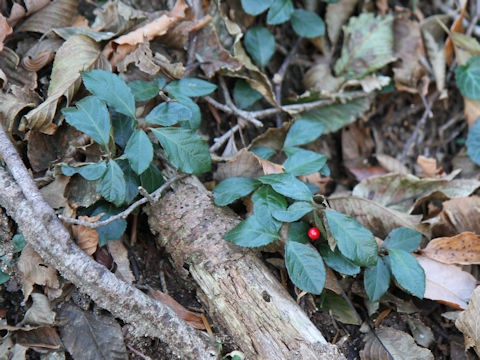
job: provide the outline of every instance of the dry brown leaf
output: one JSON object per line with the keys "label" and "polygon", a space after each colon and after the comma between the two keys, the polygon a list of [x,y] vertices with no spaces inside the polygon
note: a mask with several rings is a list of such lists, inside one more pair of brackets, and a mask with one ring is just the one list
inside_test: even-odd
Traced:
{"label": "dry brown leaf", "polygon": [[[0,52],[0,70],[3,70],[4,74],[6,74],[6,78],[9,86],[16,85],[22,87],[26,87],[33,90],[37,87],[37,73],[28,71],[19,65],[20,59],[16,53],[11,49],[7,47],[4,47],[2,52]],[[5,87],[5,84],[2,86]]]}
{"label": "dry brown leaf", "polygon": [[197,329],[201,330],[205,330],[205,326],[201,317],[195,313],[185,308],[169,295],[158,290],[150,288],[149,291],[149,296],[153,298],[167,306],[177,314],[178,316]]}
{"label": "dry brown leaf", "polygon": [[115,275],[124,281],[130,284],[135,281],[135,277],[132,272],[130,268],[130,261],[128,257],[128,251],[123,244],[121,239],[116,240],[107,242],[108,249],[114,261],[117,265]]}
{"label": "dry brown leaf", "polygon": [[61,45],[62,45],[63,41],[58,39],[45,39],[38,42],[35,46],[31,47],[23,57],[21,63],[23,67],[29,71],[38,71],[53,60],[55,53]]}
{"label": "dry brown leaf", "polygon": [[26,108],[33,108],[41,102],[40,96],[34,91],[27,88],[15,85],[12,85],[7,93],[0,92],[0,114],[3,115],[3,123],[7,131],[10,133],[17,127],[20,120],[18,115]]}
{"label": "dry brown leaf", "polygon": [[422,250],[422,254],[437,261],[447,264],[459,264],[463,265],[480,264],[480,236],[477,235],[471,232],[464,232],[452,237],[444,237],[432,239],[428,244],[426,248]]}
{"label": "dry brown leaf", "polygon": [[326,195],[331,193],[333,189],[334,185],[334,180],[330,177],[325,177],[323,176],[318,172],[307,175],[304,175],[297,177],[301,180],[308,183],[313,184],[319,187],[317,194]]}
{"label": "dry brown leaf", "polygon": [[[86,253],[91,256],[96,252],[98,244],[98,240],[99,236],[97,230],[81,225],[73,225],[72,228],[73,237],[75,238],[78,246]],[[85,221],[92,223],[97,221],[105,214],[101,213],[96,216],[91,218],[87,216],[80,216],[79,219]]]}
{"label": "dry brown leaf", "polygon": [[16,2],[13,3],[8,20],[8,23],[12,26],[16,25],[19,20],[36,12],[40,10],[46,6],[52,1],[49,0],[24,0],[23,3],[25,7]]}
{"label": "dry brown leaf", "polygon": [[423,177],[428,178],[442,178],[445,173],[443,169],[437,167],[437,163],[436,159],[432,158],[430,158],[420,155],[417,159],[417,163],[421,168],[423,173]]}
{"label": "dry brown leaf", "polygon": [[9,34],[11,34],[13,31],[12,26],[11,28],[7,22],[7,20],[0,12],[0,53],[3,49],[3,42]]}
{"label": "dry brown leaf", "polygon": [[[464,31],[463,20],[466,14],[466,9],[468,2],[469,1],[465,1],[462,8],[461,12],[457,19],[455,19],[455,20],[450,28],[451,33],[464,33]],[[445,52],[448,66],[449,64],[450,66],[453,60],[454,45],[451,36],[449,36],[446,41],[445,44]]]}
{"label": "dry brown leaf", "polygon": [[153,55],[148,42],[144,42],[139,45],[134,51],[130,53],[122,60],[117,64],[117,68],[119,72],[126,72],[129,64],[133,63],[143,72],[150,75],[154,76],[162,69],[153,60]]}
{"label": "dry brown leaf", "polygon": [[375,145],[371,137],[369,128],[365,127],[363,123],[359,121],[344,127],[342,130],[341,139],[342,157],[347,168],[356,168],[365,166],[365,161],[372,153]]}
{"label": "dry brown leaf", "polygon": [[51,2],[46,6],[32,15],[19,26],[15,31],[24,32],[37,32],[43,34],[48,32],[53,28],[58,28],[67,27],[71,25],[78,6],[78,0],[56,0]]}
{"label": "dry brown leaf", "polygon": [[459,233],[468,231],[480,234],[480,197],[476,196],[458,198],[449,200],[443,203],[443,209],[440,215],[442,224],[449,230],[447,235],[455,235]]}
{"label": "dry brown leaf", "polygon": [[395,158],[385,154],[376,154],[375,156],[378,162],[387,172],[396,173],[404,175],[409,174],[410,172],[406,166],[396,159]]}
{"label": "dry brown leaf", "polygon": [[71,178],[63,175],[57,175],[54,181],[40,189],[40,192],[49,205],[54,209],[62,208],[66,206],[66,200],[63,194],[64,194],[65,189]]}
{"label": "dry brown leaf", "polygon": [[425,271],[426,284],[424,298],[438,301],[458,309],[466,309],[469,300],[476,285],[476,279],[470,273],[463,271],[459,266],[445,264],[431,259],[425,256],[414,256]]}
{"label": "dry brown leaf", "polygon": [[22,278],[22,284],[25,301],[28,299],[33,290],[35,284],[47,287],[53,289],[60,289],[60,284],[57,276],[57,272],[55,268],[45,263],[37,253],[33,249],[28,243],[23,250],[18,261],[17,266]]}
{"label": "dry brown leaf", "polygon": [[477,287],[474,291],[472,295],[471,300],[468,306],[467,310],[460,313],[455,322],[456,327],[464,334],[465,340],[465,350],[467,350],[473,346],[478,356],[480,356],[480,287]]}
{"label": "dry brown leaf", "polygon": [[387,174],[387,173],[383,167],[376,166],[356,167],[346,166],[349,171],[354,175],[357,181],[361,181],[370,177],[374,176],[378,176]]}
{"label": "dry brown leaf", "polygon": [[40,293],[33,293],[31,294],[33,302],[32,306],[26,311],[24,318],[22,322],[24,324],[32,325],[36,326],[41,325],[55,325],[56,313],[51,310],[50,303],[48,297]]}
{"label": "dry brown leaf", "polygon": [[325,21],[327,25],[328,36],[332,44],[336,44],[341,32],[343,26],[352,14],[359,0],[341,0],[336,3],[329,3],[326,10]]}

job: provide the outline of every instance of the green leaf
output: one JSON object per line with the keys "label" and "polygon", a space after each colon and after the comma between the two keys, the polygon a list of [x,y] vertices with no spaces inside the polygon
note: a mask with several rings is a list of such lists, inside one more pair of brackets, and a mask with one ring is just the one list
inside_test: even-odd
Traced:
{"label": "green leaf", "polygon": [[104,175],[97,185],[97,192],[101,194],[106,200],[113,203],[117,206],[123,205],[126,195],[126,183],[125,179],[124,174],[120,167],[116,162],[112,160],[108,162],[107,169]]}
{"label": "green leaf", "polygon": [[191,99],[187,96],[175,95],[174,98],[181,104],[189,108],[193,115],[187,120],[180,120],[180,126],[189,129],[193,130],[197,130],[201,123],[201,114],[199,106]]}
{"label": "green leaf", "polygon": [[164,181],[162,173],[156,165],[152,163],[140,176],[141,186],[149,193],[151,193],[158,189],[160,186],[164,184]]}
{"label": "green leaf", "polygon": [[335,132],[345,126],[353,122],[361,115],[370,109],[371,101],[368,97],[364,97],[350,101],[344,104],[335,104],[318,108],[299,114],[300,118],[309,120],[324,125],[324,132],[327,133]]}
{"label": "green leaf", "polygon": [[471,160],[480,166],[480,119],[477,119],[474,124],[469,130],[468,136],[466,141],[467,149],[467,153]]}
{"label": "green leaf", "polygon": [[261,93],[251,87],[248,82],[243,79],[238,79],[235,83],[233,94],[235,102],[240,109],[245,109],[252,105],[260,99],[262,98]]}
{"label": "green leaf", "polygon": [[262,13],[270,7],[273,2],[273,0],[241,0],[242,7],[245,12],[250,15],[256,16]]}
{"label": "green leaf", "polygon": [[325,262],[329,267],[338,272],[345,275],[354,275],[358,274],[361,270],[359,266],[355,264],[340,253],[336,247],[333,252],[327,244],[326,244],[320,248],[320,252]]}
{"label": "green leaf", "polygon": [[280,221],[285,222],[293,222],[298,220],[308,213],[314,210],[313,205],[308,202],[298,201],[300,202],[295,202],[289,206],[287,210],[277,210],[273,211],[273,217]]}
{"label": "green leaf", "polygon": [[295,285],[302,290],[317,295],[323,291],[326,277],[326,270],[322,258],[316,250],[308,245],[293,241],[287,243],[285,246],[285,261],[288,273],[290,278]]}
{"label": "green leaf", "polygon": [[465,65],[457,66],[455,73],[457,85],[462,95],[470,99],[475,100],[480,100],[480,56],[474,56],[469,59]]}
{"label": "green leaf", "polygon": [[319,298],[318,305],[318,310],[331,314],[338,321],[344,324],[361,325],[361,321],[359,321],[358,316],[353,308],[343,297],[331,292],[327,290],[328,291],[323,292]]}
{"label": "green leaf", "polygon": [[97,180],[101,178],[105,172],[107,167],[105,161],[101,161],[97,163],[92,163],[84,165],[77,167],[71,167],[64,164],[61,169],[63,174],[67,176],[72,176],[77,173],[87,180],[92,181]]}
{"label": "green leaf", "polygon": [[285,168],[285,172],[290,173],[295,176],[311,174],[316,172],[323,168],[327,161],[327,156],[308,150],[297,148],[285,148],[284,151],[288,154],[288,158],[286,160],[283,164]]}
{"label": "green leaf", "polygon": [[159,87],[157,83],[153,82],[149,82],[141,80],[137,80],[128,83],[128,86],[131,90],[133,94],[136,101],[146,101],[151,99],[158,95],[159,91]]}
{"label": "green leaf", "polygon": [[306,144],[314,141],[322,134],[324,130],[324,126],[321,122],[313,120],[308,119],[298,118],[291,126],[286,136],[284,143],[284,148],[300,145]]}
{"label": "green leaf", "polygon": [[283,196],[273,190],[271,186],[265,185],[257,190],[252,196],[252,200],[254,207],[254,213],[258,220],[266,227],[273,230],[279,230],[282,224],[273,218],[272,213],[277,210],[285,210],[287,206],[287,202]]}
{"label": "green leaf", "polygon": [[368,296],[371,302],[375,302],[379,300],[384,293],[388,290],[390,282],[390,271],[385,263],[382,258],[378,258],[377,264],[375,266],[367,267],[364,273],[364,286]]}
{"label": "green leaf", "polygon": [[153,159],[153,147],[147,134],[142,130],[139,129],[134,131],[127,144],[124,153],[127,157],[129,161],[131,168],[138,174],[143,173],[149,166]]}
{"label": "green leaf", "polygon": [[135,118],[135,100],[131,90],[121,77],[108,71],[102,70],[94,70],[87,72],[82,72],[82,76],[85,87],[94,95],[107,103],[112,109],[130,117]]}
{"label": "green leaf", "polygon": [[191,130],[179,128],[165,127],[165,128],[150,129],[158,139],[165,151],[170,162],[182,172],[190,174],[198,174],[209,171],[211,167],[211,160],[208,147],[202,138]]}
{"label": "green leaf", "polygon": [[76,103],[76,108],[68,108],[62,109],[66,122],[81,131],[88,135],[105,149],[107,149],[109,144],[111,125],[108,111],[104,103],[94,96],[88,96]]}
{"label": "green leaf", "polygon": [[176,95],[181,95],[191,97],[205,96],[210,94],[216,90],[217,86],[211,83],[204,80],[193,78],[184,78],[180,80],[173,81],[166,86],[165,89],[168,92],[172,92]]}
{"label": "green leaf", "polygon": [[381,248],[392,249],[398,249],[403,250],[409,252],[414,252],[419,246],[422,239],[422,234],[410,228],[402,227],[403,228],[398,228],[391,231],[383,243]]}
{"label": "green leaf", "polygon": [[125,203],[130,204],[139,193],[138,187],[141,185],[139,177],[132,169],[128,161],[129,160],[117,160],[118,164],[123,171],[126,183],[126,190]]}
{"label": "green leaf", "polygon": [[112,118],[114,137],[115,143],[121,147],[124,148],[133,132],[135,125],[135,121],[133,118],[129,117],[117,112],[112,113]]}
{"label": "green leaf", "polygon": [[10,280],[10,275],[1,271],[0,272],[0,284],[3,284]]}
{"label": "green leaf", "polygon": [[168,126],[176,124],[180,121],[189,121],[192,117],[192,111],[186,106],[178,102],[164,102],[155,107],[146,117],[145,120],[147,123],[159,125],[164,126]]}
{"label": "green leaf", "polygon": [[228,233],[223,236],[225,240],[240,246],[251,247],[261,247],[279,239],[278,232],[272,231],[268,229],[262,224],[259,221],[255,215],[250,215],[247,219],[243,221]]}
{"label": "green leaf", "polygon": [[270,7],[267,16],[267,24],[272,25],[280,24],[285,22],[290,19],[294,11],[293,4],[291,0],[275,0]]}
{"label": "green leaf", "polygon": [[27,244],[23,234],[15,234],[12,239],[12,243],[14,244],[14,247],[12,251],[14,253],[21,252],[26,245]]}
{"label": "green leaf", "polygon": [[378,256],[377,253],[377,245],[373,235],[369,230],[364,227],[355,219],[347,215],[328,209],[326,209],[325,214],[330,231],[337,243],[337,245],[341,253],[356,264],[362,266],[371,266],[376,264]]}
{"label": "green leaf", "polygon": [[242,197],[246,196],[252,192],[259,187],[261,183],[255,179],[239,177],[233,177],[222,181],[215,187],[213,193],[214,197],[214,201],[217,206],[225,206],[229,204]]}
{"label": "green leaf", "polygon": [[271,157],[276,154],[276,151],[270,148],[263,146],[258,146],[260,147],[255,147],[250,149],[251,152],[260,157],[267,160]]}
{"label": "green leaf", "polygon": [[302,243],[307,243],[309,242],[308,233],[310,226],[304,222],[295,222],[290,224],[289,223],[288,232],[288,241],[294,241]]}
{"label": "green leaf", "polygon": [[395,249],[388,249],[392,274],[399,286],[408,292],[422,299],[425,292],[425,274],[423,269],[413,255],[403,250]]}
{"label": "green leaf", "polygon": [[297,200],[312,201],[312,194],[307,186],[307,185],[292,175],[287,173],[283,173],[279,174],[271,174],[262,176],[257,179],[265,184],[271,185],[275,191],[283,195],[291,198]]}
{"label": "green leaf", "polygon": [[[107,225],[100,227],[96,229],[99,235],[99,247],[104,246],[109,241],[118,239],[122,236],[125,231],[127,226],[127,222],[123,219],[119,219],[114,221]],[[92,217],[104,212],[104,215],[98,221],[102,221],[107,219],[119,213],[124,210],[115,207],[110,204],[104,204],[97,207],[90,216]]]}
{"label": "green leaf", "polygon": [[325,32],[325,25],[322,19],[314,12],[301,9],[296,9],[291,17],[291,23],[294,30],[299,36],[307,38],[313,38],[323,36]]}
{"label": "green leaf", "polygon": [[273,55],[275,51],[275,41],[274,37],[266,28],[262,27],[252,27],[247,30],[245,34],[244,40],[244,44],[247,51],[253,60],[258,66],[263,67],[267,65]]}
{"label": "green leaf", "polygon": [[347,25],[343,27],[344,39],[341,55],[335,65],[335,71],[338,76],[344,76],[348,78],[360,79],[370,73],[377,71],[387,64],[396,60],[393,43],[394,43],[393,28],[394,17],[391,14],[384,17],[380,16],[375,17],[373,13],[363,13],[356,17],[351,17]]}

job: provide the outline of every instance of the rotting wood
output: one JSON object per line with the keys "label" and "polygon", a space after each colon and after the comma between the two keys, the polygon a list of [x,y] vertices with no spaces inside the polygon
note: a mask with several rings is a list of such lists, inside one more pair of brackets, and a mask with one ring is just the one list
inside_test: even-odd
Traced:
{"label": "rotting wood", "polygon": [[169,253],[179,274],[184,273],[185,264],[199,288],[199,297],[215,320],[231,334],[235,342],[246,354],[248,359],[303,359],[345,359],[337,347],[326,342],[319,330],[313,325],[306,315],[260,260],[252,252],[230,244],[223,240],[222,236],[240,222],[239,217],[227,208],[221,208],[214,205],[210,194],[195,177],[188,177],[178,183],[174,192],[170,192],[159,202],[148,209],[150,227],[157,235],[157,240]]}

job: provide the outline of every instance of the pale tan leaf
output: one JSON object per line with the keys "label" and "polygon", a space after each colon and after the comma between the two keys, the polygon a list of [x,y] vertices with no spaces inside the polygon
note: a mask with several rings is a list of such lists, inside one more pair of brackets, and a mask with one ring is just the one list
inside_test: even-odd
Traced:
{"label": "pale tan leaf", "polygon": [[452,199],[443,203],[443,211],[439,214],[443,224],[451,229],[452,235],[467,231],[473,232],[480,235],[480,197],[476,196],[471,196],[462,198]]}
{"label": "pale tan leaf", "polygon": [[464,334],[465,340],[466,350],[472,346],[473,346],[478,356],[480,356],[480,287],[477,287],[472,294],[470,302],[467,309],[465,311],[461,312],[455,322],[456,327]]}
{"label": "pale tan leaf", "polygon": [[32,293],[33,304],[26,312],[23,321],[24,324],[35,325],[33,326],[42,325],[54,325],[55,323],[56,313],[50,309],[50,303],[48,297],[40,293]]}
{"label": "pale tan leaf", "polygon": [[23,67],[29,71],[38,71],[53,60],[55,53],[61,45],[62,45],[63,41],[58,39],[45,39],[38,42],[35,46],[31,47],[23,57],[21,62]]}
{"label": "pale tan leaf", "polygon": [[428,244],[427,247],[422,250],[422,254],[437,261],[447,264],[459,264],[463,265],[480,264],[480,236],[477,235],[471,232],[464,232],[452,237],[444,237],[432,239]]}
{"label": "pale tan leaf", "polygon": [[0,92],[0,112],[3,116],[3,123],[7,131],[11,133],[18,124],[19,121],[18,116],[25,108],[33,108],[41,102],[40,96],[34,91],[27,88],[14,85],[12,85],[7,93]]}
{"label": "pale tan leaf", "polygon": [[144,42],[139,45],[134,51],[130,53],[122,60],[117,64],[117,68],[119,72],[126,72],[129,64],[133,63],[143,72],[150,75],[156,75],[160,71],[161,67],[156,64],[153,60],[153,55],[148,42]]}
{"label": "pale tan leaf", "polygon": [[286,135],[289,129],[290,124],[285,124],[281,127],[277,128],[271,127],[267,129],[264,133],[258,136],[253,140],[248,148],[249,150],[256,147],[267,147],[272,149],[278,152],[282,150]]}
{"label": "pale tan leaf", "polygon": [[18,261],[17,266],[22,278],[23,292],[24,293],[25,301],[29,298],[35,284],[45,286],[48,288],[59,289],[60,285],[55,268],[45,263],[37,253],[33,249],[28,243],[23,250]]}
{"label": "pale tan leaf", "polygon": [[124,281],[130,284],[135,281],[135,277],[132,272],[130,268],[130,261],[128,257],[128,251],[123,244],[121,238],[116,240],[107,242],[108,249],[113,258],[114,261],[117,265],[115,275]]}
{"label": "pale tan leaf", "polygon": [[449,19],[443,19],[439,16],[432,16],[423,20],[421,24],[421,28],[424,41],[424,44],[429,62],[432,68],[436,83],[437,90],[441,93],[444,93],[446,73],[446,55],[444,49],[444,44],[445,32],[441,27],[436,19],[438,18],[442,21]]}
{"label": "pale tan leaf", "polygon": [[35,89],[37,86],[37,74],[26,70],[20,66],[20,60],[17,54],[11,49],[5,46],[3,50],[0,54],[0,70],[3,70],[4,74],[6,74],[6,78],[9,86],[16,85],[30,89]]}
{"label": "pale tan leaf", "polygon": [[113,32],[117,34],[125,32],[140,21],[146,18],[145,14],[141,11],[133,8],[125,4],[124,2],[116,0],[110,0],[101,7],[99,7],[93,11],[95,18],[92,28],[98,31],[104,31]]}
{"label": "pale tan leaf", "polygon": [[326,11],[325,20],[327,27],[328,36],[332,44],[335,44],[337,41],[341,32],[343,26],[352,14],[359,0],[341,0],[336,3],[328,3]]}
{"label": "pale tan leaf", "polygon": [[[72,228],[73,237],[75,238],[78,246],[86,253],[90,256],[94,254],[97,248],[99,236],[97,230],[81,225],[73,225]],[[87,216],[80,216],[79,219],[85,221],[93,223],[99,220],[103,213],[91,218]]]}
{"label": "pale tan leaf", "polygon": [[12,26],[11,28],[7,22],[7,20],[0,12],[0,53],[3,49],[3,42],[7,36],[13,32]]}
{"label": "pale tan leaf", "polygon": [[78,0],[56,0],[51,2],[45,7],[31,16],[21,24],[17,31],[24,32],[37,32],[43,34],[49,31],[53,28],[60,27],[66,27],[71,25],[78,6]]}
{"label": "pale tan leaf", "polygon": [[375,157],[376,157],[378,162],[387,172],[396,173],[404,175],[409,174],[410,172],[406,166],[396,159],[395,158],[385,154],[376,154]]}
{"label": "pale tan leaf", "polygon": [[436,159],[434,158],[430,158],[420,155],[417,159],[417,163],[421,168],[423,173],[423,177],[428,178],[440,178],[444,176],[445,174],[444,170],[440,167],[441,168],[438,168]]}
{"label": "pale tan leaf", "polygon": [[388,359],[389,357],[383,346],[388,349],[389,352],[394,359],[411,360],[432,360],[434,359],[433,355],[429,349],[423,348],[417,345],[412,337],[408,334],[402,331],[389,327],[381,327],[376,330],[376,337],[372,332],[368,332],[364,337],[365,345],[364,349],[360,351],[360,358],[363,360],[377,360]]}
{"label": "pale tan leaf", "polygon": [[54,181],[40,189],[40,192],[49,205],[54,209],[62,208],[66,206],[66,200],[63,194],[64,194],[65,188],[70,181],[70,177],[65,176],[61,175],[57,175]]}
{"label": "pale tan leaf", "polygon": [[366,76],[359,80],[355,79],[350,80],[344,83],[341,90],[351,87],[356,87],[361,86],[365,93],[370,93],[375,90],[379,90],[390,83],[391,79],[390,77],[381,75],[371,74]]}
{"label": "pale tan leaf", "polygon": [[[341,77],[336,77],[332,74],[330,66],[327,59],[323,59],[323,61],[311,67],[305,74],[303,78],[303,83],[305,88],[309,90],[316,90],[323,94],[329,94],[337,92],[345,81],[345,78]],[[328,6],[335,5],[333,4],[329,4]]]}
{"label": "pale tan leaf", "polygon": [[444,264],[421,255],[415,257],[425,272],[426,284],[424,298],[438,301],[445,304],[449,305],[458,309],[465,309],[473,291],[476,285],[476,279],[470,273],[463,271],[459,266]]}

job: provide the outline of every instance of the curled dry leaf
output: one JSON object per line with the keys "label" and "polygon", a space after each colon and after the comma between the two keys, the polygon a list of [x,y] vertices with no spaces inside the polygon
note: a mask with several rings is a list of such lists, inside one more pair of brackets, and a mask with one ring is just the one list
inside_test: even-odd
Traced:
{"label": "curled dry leaf", "polygon": [[[81,225],[72,225],[72,231],[73,235],[76,240],[78,246],[90,256],[94,254],[97,248],[99,236],[97,230]],[[80,216],[79,219],[85,221],[92,223],[97,221],[105,214],[101,213],[101,214],[91,218],[87,216]]]}
{"label": "curled dry leaf", "polygon": [[12,26],[11,28],[7,22],[7,20],[0,12],[0,53],[3,49],[3,42],[7,36],[13,32]]}
{"label": "curled dry leaf", "polygon": [[452,237],[444,237],[432,239],[428,244],[426,248],[422,250],[422,254],[437,261],[447,264],[459,264],[463,265],[480,264],[480,236],[477,235],[471,232],[464,232]]}
{"label": "curled dry leaf", "polygon": [[441,227],[448,235],[455,235],[459,233],[469,231],[480,235],[480,197],[476,196],[458,198],[449,200],[443,203],[443,209],[440,214],[441,224],[437,225],[437,227]]}
{"label": "curled dry leaf", "polygon": [[34,91],[30,89],[16,85],[12,85],[7,93],[0,92],[0,113],[3,117],[3,123],[7,131],[10,133],[18,126],[19,119],[18,118],[20,113],[27,108],[33,108],[41,102],[40,96]]}
{"label": "curled dry leaf", "polygon": [[425,271],[426,284],[424,298],[435,300],[458,309],[466,309],[472,293],[476,286],[476,279],[470,273],[463,271],[459,266],[445,264],[431,259],[425,256],[414,256]]}
{"label": "curled dry leaf", "polygon": [[38,71],[53,60],[55,53],[61,45],[62,45],[63,41],[56,39],[46,39],[37,43],[36,45],[29,49],[23,58],[21,63],[23,67],[29,71]]}
{"label": "curled dry leaf", "polygon": [[48,287],[46,289],[60,289],[60,284],[57,275],[56,269],[49,265],[44,263],[40,256],[35,252],[31,246],[27,244],[23,250],[18,261],[17,266],[22,278],[22,284],[25,301],[29,298],[35,284]]}
{"label": "curled dry leaf", "polygon": [[[16,85],[21,87],[25,87],[34,90],[37,86],[37,73],[28,71],[22,67],[18,66],[20,62],[20,59],[16,53],[11,49],[7,47],[4,47],[2,52],[0,52],[0,69],[6,74],[4,82],[8,82],[8,86]],[[7,87],[4,83],[3,88]]]}
{"label": "curled dry leaf", "polygon": [[480,356],[480,287],[477,287],[474,291],[472,295],[471,300],[466,311],[461,312],[455,322],[456,327],[464,334],[465,340],[465,350],[467,350],[473,346],[478,356]]}
{"label": "curled dry leaf", "polygon": [[36,12],[40,10],[46,6],[52,1],[49,0],[26,0],[23,2],[24,6],[23,6],[16,2],[13,3],[8,20],[8,23],[12,26],[16,25],[19,20]]}
{"label": "curled dry leaf", "polygon": [[130,53],[122,60],[117,64],[117,68],[119,72],[126,72],[129,64],[134,63],[141,71],[145,73],[153,76],[157,74],[162,68],[153,61],[153,55],[148,42],[142,42],[134,51]]}

